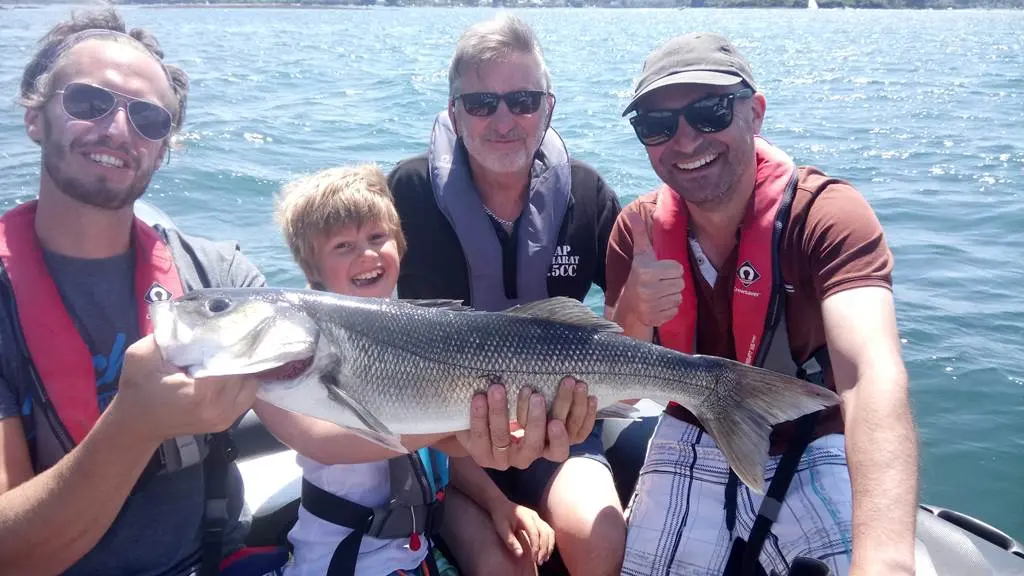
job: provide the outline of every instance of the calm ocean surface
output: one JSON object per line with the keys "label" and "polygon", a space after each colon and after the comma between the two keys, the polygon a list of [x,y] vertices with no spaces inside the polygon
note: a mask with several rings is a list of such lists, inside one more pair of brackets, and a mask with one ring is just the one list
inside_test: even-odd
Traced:
{"label": "calm ocean surface", "polygon": [[[665,37],[701,28],[726,33],[743,49],[769,102],[764,134],[804,162],[851,181],[869,198],[885,227],[895,256],[898,316],[922,446],[922,501],[980,517],[1021,540],[1024,532],[1024,233],[1024,11],[917,12],[869,11],[541,9],[519,12],[539,33],[559,97],[553,122],[574,154],[597,167],[625,202],[658,184],[643,151],[620,114],[646,54]],[[456,38],[464,26],[493,14],[491,9],[382,8],[349,10],[124,8],[130,26],[144,26],[156,32],[171,62],[182,64],[192,79],[187,125],[171,163],[155,175],[147,199],[170,214],[183,230],[239,242],[273,284],[299,286],[302,280],[272,221],[272,198],[282,181],[310,171],[356,161],[377,161],[387,170],[399,159],[424,150],[435,112],[443,108],[447,92],[447,66]],[[13,102],[34,42],[56,21],[69,15],[69,7],[0,11],[0,210],[36,195],[39,150],[25,137],[21,110]],[[602,301],[596,292],[588,301],[596,310]]]}

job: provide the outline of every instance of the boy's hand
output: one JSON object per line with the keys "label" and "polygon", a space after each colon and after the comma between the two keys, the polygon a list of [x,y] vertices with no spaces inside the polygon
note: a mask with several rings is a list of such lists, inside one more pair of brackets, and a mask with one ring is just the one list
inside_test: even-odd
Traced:
{"label": "boy's hand", "polygon": [[551,419],[549,421],[543,395],[525,389],[520,392],[517,401],[517,423],[523,430],[519,436],[512,435],[505,388],[497,384],[490,386],[485,397],[481,393],[472,399],[470,430],[456,433],[457,438],[469,454],[481,467],[504,470],[510,467],[525,469],[540,457],[556,462],[565,461],[569,455],[569,445],[581,442],[590,434],[596,421],[597,398],[588,397],[585,383],[566,377],[562,381],[552,405]]}
{"label": "boy's hand", "polygon": [[493,523],[499,537],[506,545],[516,558],[521,558],[525,551],[529,553],[533,562],[537,565],[545,563],[550,557],[554,548],[554,531],[535,511],[507,500],[505,504],[494,506],[489,512]]}

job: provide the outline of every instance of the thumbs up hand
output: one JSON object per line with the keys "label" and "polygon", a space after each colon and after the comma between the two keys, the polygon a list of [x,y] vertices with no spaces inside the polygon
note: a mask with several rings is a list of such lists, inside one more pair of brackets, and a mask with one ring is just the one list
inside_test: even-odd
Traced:
{"label": "thumbs up hand", "polygon": [[682,291],[685,285],[682,265],[674,260],[658,260],[647,232],[647,224],[637,212],[631,212],[626,215],[633,237],[633,253],[632,264],[629,276],[620,296],[620,301],[627,304],[636,320],[648,327],[656,327],[661,325],[675,317],[682,300]]}

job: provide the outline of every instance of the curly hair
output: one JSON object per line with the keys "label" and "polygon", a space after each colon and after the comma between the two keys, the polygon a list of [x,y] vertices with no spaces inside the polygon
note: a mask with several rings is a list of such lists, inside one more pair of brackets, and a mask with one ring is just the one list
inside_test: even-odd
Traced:
{"label": "curly hair", "polygon": [[40,109],[52,96],[57,88],[54,84],[55,74],[67,60],[71,47],[89,39],[103,39],[131,46],[151,56],[162,66],[177,102],[176,110],[171,110],[175,133],[184,125],[189,83],[187,74],[179,67],[163,62],[164,52],[155,36],[145,29],[137,28],[127,31],[124,20],[115,9],[110,8],[96,11],[73,12],[70,20],[58,23],[38,42],[39,49],[24,70],[20,87],[19,104],[30,109]]}

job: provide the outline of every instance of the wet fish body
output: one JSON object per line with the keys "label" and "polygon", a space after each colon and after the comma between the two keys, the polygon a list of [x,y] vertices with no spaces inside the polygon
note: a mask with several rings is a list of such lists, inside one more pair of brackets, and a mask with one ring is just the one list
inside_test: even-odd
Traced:
{"label": "wet fish body", "polygon": [[156,303],[151,309],[158,343],[168,362],[187,368],[194,377],[258,372],[265,379],[259,397],[282,408],[337,423],[391,448],[401,450],[400,435],[450,432],[469,428],[469,399],[494,381],[506,385],[512,415],[516,395],[524,386],[543,394],[550,405],[562,377],[569,375],[586,382],[590,393],[597,397],[601,417],[629,417],[631,409],[619,400],[646,398],[659,402],[676,401],[695,414],[719,445],[740,479],[756,490],[763,490],[763,473],[771,426],[838,403],[838,397],[827,389],[797,379],[717,357],[688,355],[621,335],[618,326],[598,316],[580,302],[567,298],[552,298],[500,312],[473,311],[449,300],[413,301],[357,298],[304,290],[268,289],[210,289],[195,291],[175,301]]}

